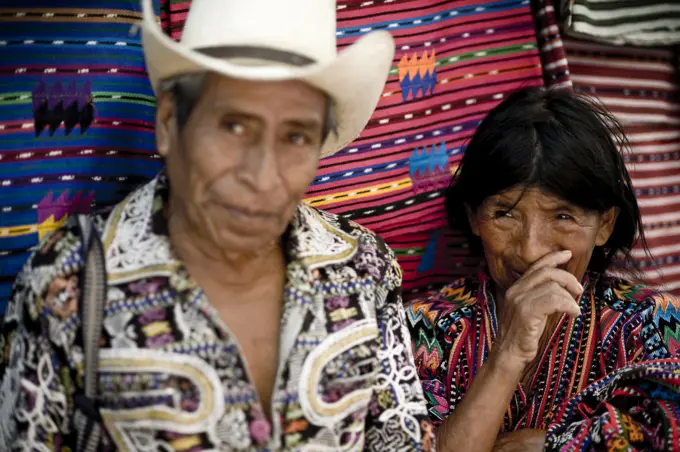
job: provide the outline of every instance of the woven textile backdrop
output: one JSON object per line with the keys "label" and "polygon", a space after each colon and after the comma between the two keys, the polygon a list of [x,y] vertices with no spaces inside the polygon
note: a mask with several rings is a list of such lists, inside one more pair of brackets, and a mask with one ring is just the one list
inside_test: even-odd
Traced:
{"label": "woven textile backdrop", "polygon": [[641,249],[634,250],[634,254],[650,282],[664,285],[676,294],[680,294],[680,88],[677,62],[670,48],[641,48],[612,46],[565,39],[564,43],[574,88],[578,91],[597,95],[611,112],[615,114],[624,127],[632,146],[632,153],[626,159],[640,206],[646,235],[654,260],[649,260]]}
{"label": "woven textile backdrop", "polygon": [[[671,59],[668,51],[628,54],[570,41],[568,65],[550,0],[537,0],[534,17],[528,0],[379,0],[338,2],[338,41],[341,49],[369,30],[388,29],[397,40],[397,52],[380,105],[362,136],[335,157],[324,160],[305,202],[349,217],[379,232],[395,250],[404,271],[404,287],[408,296],[477,269],[479,261],[469,258],[464,238],[446,228],[442,193],[480,119],[510,92],[524,85],[571,86],[571,68],[575,87],[602,96],[606,104],[625,121],[636,149],[631,166],[652,247],[670,288],[680,288],[680,255],[677,211],[679,199],[677,85],[672,80]],[[153,152],[154,99],[146,77],[138,34],[129,31],[140,17],[138,0],[97,0],[84,9],[77,0],[34,0],[17,9],[0,0],[0,252],[0,314],[3,310],[14,276],[41,235],[57,227],[69,214],[115,203],[129,191],[155,174],[161,163]],[[161,23],[178,40],[190,2],[161,0]],[[615,77],[623,67],[634,68],[643,88]],[[654,281],[661,281],[655,272],[648,273]]]}
{"label": "woven textile backdrop", "polygon": [[155,156],[154,127],[155,102],[146,73],[139,35],[130,34],[131,25],[141,20],[139,0],[25,0],[21,2],[0,0],[0,316],[4,311],[14,278],[40,237],[59,226],[70,213],[88,213],[91,208],[116,203],[135,187],[155,175],[162,163]]}
{"label": "woven textile backdrop", "polygon": [[[449,281],[453,275],[474,270],[479,265],[476,260],[468,259],[462,238],[446,231],[442,194],[477,124],[505,95],[521,86],[544,84],[531,8],[528,0],[507,0],[495,1],[473,0],[447,1],[425,0],[402,1],[379,0],[375,1],[338,1],[338,43],[341,50],[365,32],[380,29],[389,30],[396,39],[397,51],[385,90],[376,112],[361,137],[340,153],[323,161],[305,201],[314,206],[344,215],[378,232],[394,248],[404,272],[404,288],[408,295],[431,285]],[[170,23],[173,38],[179,39],[190,2],[171,1],[169,10],[161,13],[163,20]]]}

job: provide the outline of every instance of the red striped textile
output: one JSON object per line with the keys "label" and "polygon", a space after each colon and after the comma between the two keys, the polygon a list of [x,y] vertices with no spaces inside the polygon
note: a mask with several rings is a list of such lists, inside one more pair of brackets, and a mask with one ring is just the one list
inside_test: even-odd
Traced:
{"label": "red striped textile", "polygon": [[535,20],[537,31],[537,39],[539,46],[543,67],[545,82],[546,86],[558,88],[568,88],[573,85],[569,76],[569,67],[560,33],[555,9],[552,0],[535,0],[533,4],[534,6]]}
{"label": "red striped textile", "polygon": [[654,259],[648,259],[640,249],[634,250],[638,263],[651,283],[662,285],[675,294],[680,294],[680,88],[674,55],[670,49],[637,48],[612,46],[565,39],[565,45],[575,91],[597,95],[607,107],[622,123],[632,145],[632,153],[627,158],[627,163],[642,212],[643,221],[648,242]]}
{"label": "red striped textile", "polygon": [[[381,234],[394,249],[404,273],[403,287],[407,297],[448,282],[457,275],[477,271],[480,261],[469,257],[462,237],[448,230],[442,200],[443,193],[479,121],[508,93],[522,86],[543,84],[542,74],[531,8],[528,2],[475,1],[338,2],[338,29],[342,31],[349,27],[364,29],[386,23],[398,43],[395,65],[373,119],[364,132],[348,149],[324,161],[319,171],[321,177],[343,171],[343,177],[322,182],[310,188],[307,201],[317,206],[346,215]],[[401,88],[405,75],[401,68],[415,57],[422,59],[433,52],[436,56],[437,85],[432,95],[403,98]],[[379,174],[365,173],[379,165],[394,167]],[[358,193],[362,190],[379,190],[363,196],[338,197],[346,193]],[[341,49],[356,38],[339,35]],[[350,171],[362,175],[345,177]],[[427,22],[427,18],[438,18],[443,20]]]}

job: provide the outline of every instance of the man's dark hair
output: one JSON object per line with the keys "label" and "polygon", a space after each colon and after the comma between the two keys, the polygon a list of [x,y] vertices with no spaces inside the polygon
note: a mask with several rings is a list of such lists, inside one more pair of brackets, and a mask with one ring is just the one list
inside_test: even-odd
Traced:
{"label": "man's dark hair", "polygon": [[[207,74],[206,72],[181,75],[161,82],[160,92],[170,92],[174,99],[178,129],[180,130],[185,126],[189,119],[194,108],[198,101],[205,86]],[[324,119],[322,134],[322,141],[326,140],[330,133],[337,133],[337,120],[335,114],[335,107],[331,98],[327,95],[327,106],[326,115]]]}
{"label": "man's dark hair", "polygon": [[446,194],[446,204],[450,225],[469,233],[472,250],[481,251],[481,241],[470,232],[465,204],[475,211],[488,197],[502,192],[514,186],[537,187],[586,210],[602,212],[617,206],[620,210],[612,235],[605,245],[594,250],[589,266],[590,271],[604,273],[616,258],[617,263],[626,267],[634,274],[631,250],[638,240],[649,256],[638,205],[630,178],[621,153],[630,147],[619,123],[605,108],[592,99],[565,89],[524,88],[512,93],[483,120],[468,145],[461,163]]}

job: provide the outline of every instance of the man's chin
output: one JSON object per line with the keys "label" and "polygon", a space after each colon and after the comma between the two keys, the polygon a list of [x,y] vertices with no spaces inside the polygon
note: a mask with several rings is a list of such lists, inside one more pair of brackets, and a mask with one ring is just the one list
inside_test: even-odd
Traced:
{"label": "man's chin", "polygon": [[279,245],[279,237],[273,234],[267,234],[255,235],[235,230],[231,230],[220,233],[215,245],[224,255],[232,254],[235,255],[257,255],[266,254]]}

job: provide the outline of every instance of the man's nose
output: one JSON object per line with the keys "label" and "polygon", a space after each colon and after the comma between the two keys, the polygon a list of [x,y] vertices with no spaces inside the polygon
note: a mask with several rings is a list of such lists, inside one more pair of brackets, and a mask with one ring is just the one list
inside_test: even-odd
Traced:
{"label": "man's nose", "polygon": [[262,136],[244,152],[243,163],[239,171],[238,177],[241,182],[249,186],[253,191],[260,192],[270,192],[279,186],[281,177],[279,163],[276,152],[276,139],[272,136]]}

